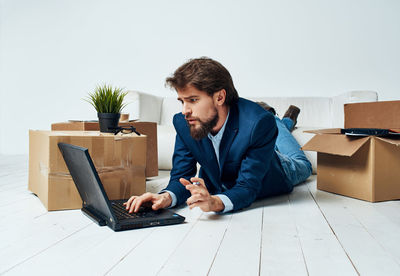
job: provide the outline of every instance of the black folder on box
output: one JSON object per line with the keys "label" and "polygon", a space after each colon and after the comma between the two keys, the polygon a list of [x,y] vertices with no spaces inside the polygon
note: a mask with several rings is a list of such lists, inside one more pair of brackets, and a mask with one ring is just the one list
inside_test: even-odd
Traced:
{"label": "black folder on box", "polygon": [[368,128],[347,128],[345,129],[341,129],[341,134],[344,134],[350,136],[400,136],[400,134],[399,130],[392,129],[388,129]]}

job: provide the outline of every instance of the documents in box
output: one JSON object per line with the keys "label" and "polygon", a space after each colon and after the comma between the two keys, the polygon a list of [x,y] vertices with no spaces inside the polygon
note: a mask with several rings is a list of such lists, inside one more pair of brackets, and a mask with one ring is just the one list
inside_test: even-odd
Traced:
{"label": "documents in box", "polygon": [[138,136],[135,134],[130,134],[121,136],[107,135],[103,135],[96,131],[38,131],[30,130],[29,135],[29,180],[28,189],[36,194],[48,210],[76,209],[82,207],[82,201],[63,159],[57,144],[60,142],[67,143],[87,148],[92,158],[97,171],[107,194],[110,199],[117,199],[128,198],[132,195],[138,195],[145,192],[146,141],[146,135]]}
{"label": "documents in box", "polygon": [[[302,149],[318,152],[317,157],[317,188],[322,190],[352,197],[372,202],[400,199],[400,139],[396,137],[379,137],[375,136],[357,137],[351,137],[341,134],[339,129],[327,129],[325,130],[309,131],[316,134]],[[345,128],[391,128],[396,129],[400,128],[400,101],[393,101],[389,102],[359,103],[345,105]]]}
{"label": "documents in box", "polygon": [[[147,122],[135,121],[133,122],[120,122],[118,126],[125,127],[134,126],[138,132],[147,136],[147,142],[146,165],[146,177],[158,176],[158,160],[157,137],[157,124],[154,122]],[[99,123],[96,121],[68,121],[70,122],[55,123],[51,125],[51,130],[59,130],[63,131],[67,130],[80,131],[99,131]]]}

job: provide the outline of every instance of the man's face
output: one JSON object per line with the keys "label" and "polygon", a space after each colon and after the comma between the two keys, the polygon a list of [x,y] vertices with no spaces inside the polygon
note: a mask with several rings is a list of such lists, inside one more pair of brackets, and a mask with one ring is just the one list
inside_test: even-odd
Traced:
{"label": "man's face", "polygon": [[209,96],[206,92],[198,90],[192,86],[189,86],[184,89],[176,91],[178,95],[178,99],[182,104],[182,114],[184,115],[190,129],[191,136],[195,139],[199,140],[207,136],[209,132],[212,132],[212,130],[216,125],[219,119],[217,110],[214,101],[213,97]]}

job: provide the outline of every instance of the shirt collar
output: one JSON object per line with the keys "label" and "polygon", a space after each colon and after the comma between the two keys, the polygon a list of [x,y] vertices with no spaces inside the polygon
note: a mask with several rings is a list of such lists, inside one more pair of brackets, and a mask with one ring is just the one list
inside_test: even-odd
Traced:
{"label": "shirt collar", "polygon": [[229,118],[230,111],[228,111],[227,117],[222,127],[218,132],[217,134],[213,136],[211,133],[208,133],[208,138],[212,140],[221,140],[228,120]]}

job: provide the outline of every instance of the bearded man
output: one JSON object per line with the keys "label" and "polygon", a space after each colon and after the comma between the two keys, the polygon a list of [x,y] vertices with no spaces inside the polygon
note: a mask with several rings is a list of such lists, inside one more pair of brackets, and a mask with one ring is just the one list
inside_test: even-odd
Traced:
{"label": "bearded man", "polygon": [[[186,203],[191,208],[198,207],[206,212],[211,211],[222,213],[238,210],[248,206],[257,199],[291,192],[294,186],[302,182],[309,177],[312,171],[311,164],[301,150],[299,145],[290,132],[293,128],[300,110],[292,105],[281,120],[273,114],[273,107],[264,109],[256,103],[239,97],[228,70],[217,61],[204,57],[190,60],[177,69],[171,77],[167,78],[166,83],[177,91],[177,98],[182,104],[182,112],[175,115],[173,119],[176,135],[173,163],[168,186],[158,194],[146,193],[140,196],[132,196],[125,204],[128,212],[137,212],[144,202],[150,202],[154,210],[172,207]],[[201,167],[197,178],[196,176],[198,162]]]}

